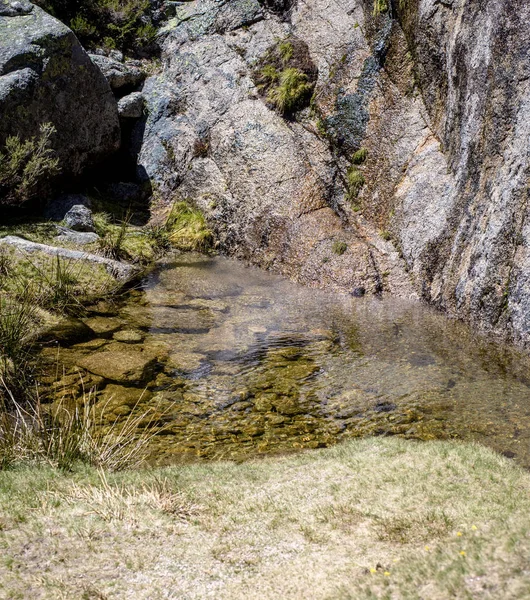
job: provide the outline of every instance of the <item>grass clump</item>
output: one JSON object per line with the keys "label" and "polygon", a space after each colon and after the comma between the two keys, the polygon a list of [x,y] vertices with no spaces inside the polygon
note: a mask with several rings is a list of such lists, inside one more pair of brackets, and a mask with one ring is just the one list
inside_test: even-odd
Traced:
{"label": "grass clump", "polygon": [[55,152],[51,147],[51,139],[56,130],[50,122],[40,125],[39,135],[27,140],[22,141],[19,136],[11,136],[6,139],[5,148],[0,153],[0,204],[18,205],[34,197],[46,182],[60,172],[59,160],[54,156]]}
{"label": "grass clump", "polygon": [[365,184],[365,180],[364,176],[361,172],[356,165],[352,165],[348,170],[347,175],[347,188],[348,198],[352,201],[356,200],[362,188]]}
{"label": "grass clump", "polygon": [[203,214],[199,210],[192,207],[187,203],[183,201],[179,201],[174,204],[168,217],[165,224],[168,240],[172,246],[182,250],[205,251],[212,247],[213,241],[213,236],[212,232],[208,227]]}
{"label": "grass clump", "polygon": [[387,0],[374,0],[373,12],[373,16],[376,17],[383,13],[387,12],[389,8],[389,4],[388,4]]}
{"label": "grass clump", "polygon": [[[142,459],[144,451],[152,436],[151,427],[155,422],[155,414],[159,416],[153,408],[130,414],[124,422],[114,421],[109,425],[105,416],[105,409],[96,409],[96,390],[91,390],[83,393],[81,398],[63,398],[53,406],[42,405],[37,395],[34,402],[23,405],[19,403],[5,381],[0,378],[6,394],[10,400],[10,410],[0,408],[0,470],[23,464],[46,463],[64,470],[70,470],[77,464],[82,463],[111,471],[115,471],[138,466]],[[140,423],[143,432],[138,434]]]}
{"label": "grass clump", "polygon": [[318,72],[309,54],[307,44],[292,36],[278,42],[262,56],[253,72],[253,78],[261,95],[266,99],[267,103],[285,117],[289,117],[299,110],[309,105],[316,81]]}
{"label": "grass clump", "polygon": [[278,84],[270,89],[267,97],[270,103],[282,114],[292,114],[295,110],[303,105],[305,101],[312,94],[313,86],[309,81],[308,76],[296,68],[287,68],[280,73]]}
{"label": "grass clump", "polygon": [[335,240],[332,245],[332,252],[338,256],[342,256],[346,251],[348,246],[345,242],[337,240]]}
{"label": "grass clump", "polygon": [[356,165],[360,165],[364,163],[366,160],[368,155],[368,151],[367,149],[363,147],[358,150],[353,154],[352,159],[352,164]]}

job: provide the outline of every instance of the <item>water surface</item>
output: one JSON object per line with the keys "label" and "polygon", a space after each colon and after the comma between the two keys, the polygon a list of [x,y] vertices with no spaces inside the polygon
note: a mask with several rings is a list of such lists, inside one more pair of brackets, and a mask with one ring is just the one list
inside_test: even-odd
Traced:
{"label": "water surface", "polygon": [[[420,440],[456,438],[483,442],[530,466],[530,391],[526,377],[528,360],[474,335],[465,326],[413,301],[356,298],[304,288],[284,279],[225,258],[185,255],[163,264],[143,281],[122,306],[115,308],[99,305],[85,321],[96,333],[60,351],[60,361],[66,365],[59,393],[73,386],[79,388],[78,366],[89,365],[92,375],[84,369],[85,385],[98,385],[97,402],[106,408],[108,422],[123,420],[151,406],[157,414],[150,458],[160,464],[200,458],[225,458],[244,459],[258,454],[322,447],[349,437],[369,435],[397,435]],[[150,363],[142,372],[114,375],[112,361],[122,362],[131,356],[140,356]],[[51,361],[52,349],[42,351]]]}

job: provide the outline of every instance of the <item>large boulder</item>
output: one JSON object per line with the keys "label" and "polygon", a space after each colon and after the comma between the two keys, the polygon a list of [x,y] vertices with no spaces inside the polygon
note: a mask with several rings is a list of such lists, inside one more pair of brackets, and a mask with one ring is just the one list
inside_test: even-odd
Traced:
{"label": "large boulder", "polygon": [[102,159],[118,149],[120,142],[120,129],[116,102],[106,79],[81,46],[73,32],[66,26],[39,8],[27,2],[0,0],[0,125],[0,149],[8,136],[18,135],[24,139],[37,135],[41,124],[51,122],[57,131],[52,139],[52,146],[60,160],[62,173],[77,175],[86,167]]}

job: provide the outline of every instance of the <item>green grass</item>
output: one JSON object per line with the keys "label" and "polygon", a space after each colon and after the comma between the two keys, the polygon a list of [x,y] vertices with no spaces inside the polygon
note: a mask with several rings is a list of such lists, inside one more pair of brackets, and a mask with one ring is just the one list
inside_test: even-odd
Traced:
{"label": "green grass", "polygon": [[270,103],[281,113],[285,115],[292,113],[303,105],[311,94],[314,86],[309,82],[308,76],[296,68],[286,68],[279,74],[278,83],[269,90],[267,97]]}
{"label": "green grass", "polygon": [[387,0],[374,0],[373,11],[373,16],[376,17],[383,13],[388,11],[389,7]]}
{"label": "green grass", "polygon": [[350,201],[354,201],[358,196],[362,188],[365,184],[365,180],[364,176],[361,172],[356,165],[352,165],[348,170],[347,175],[347,187],[348,197]]}
{"label": "green grass", "polygon": [[343,255],[346,251],[348,246],[345,242],[337,240],[333,242],[332,247],[332,252],[337,255],[339,256]]}
{"label": "green grass", "polygon": [[0,596],[7,598],[175,598],[202,599],[210,596],[235,600],[258,596],[263,599],[468,599],[524,599],[530,595],[528,556],[530,549],[530,474],[484,447],[447,442],[417,443],[396,439],[356,440],[328,449],[240,464],[217,462],[110,474],[80,466],[67,473],[48,467],[15,467],[0,473]]}
{"label": "green grass", "polygon": [[167,239],[172,246],[180,250],[193,251],[206,251],[211,248],[213,241],[213,235],[207,224],[203,214],[199,210],[194,208],[184,201],[179,201],[174,203],[168,216],[163,226]]}
{"label": "green grass", "polygon": [[352,164],[357,165],[363,164],[366,160],[368,155],[368,151],[367,149],[363,147],[358,150],[353,154],[352,159]]}

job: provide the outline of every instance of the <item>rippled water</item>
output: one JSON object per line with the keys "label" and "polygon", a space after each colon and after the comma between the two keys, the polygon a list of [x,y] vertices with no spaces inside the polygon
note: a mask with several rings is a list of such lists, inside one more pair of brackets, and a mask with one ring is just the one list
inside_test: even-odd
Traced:
{"label": "rippled water", "polygon": [[[95,331],[60,352],[60,361],[65,364],[65,376],[55,394],[79,388],[78,366],[84,375],[85,385],[98,385],[98,404],[105,407],[109,423],[152,406],[158,430],[151,447],[152,461],[164,463],[200,458],[230,457],[240,459],[263,453],[325,446],[345,437],[396,434],[415,439],[454,438],[479,440],[530,466],[530,395],[527,359],[472,335],[466,327],[416,303],[396,300],[359,299],[309,289],[228,259],[186,255],[162,265],[117,309],[100,304],[85,321]],[[124,373],[124,363],[139,357],[137,368]],[[48,348],[42,353],[50,362],[55,351]]]}

